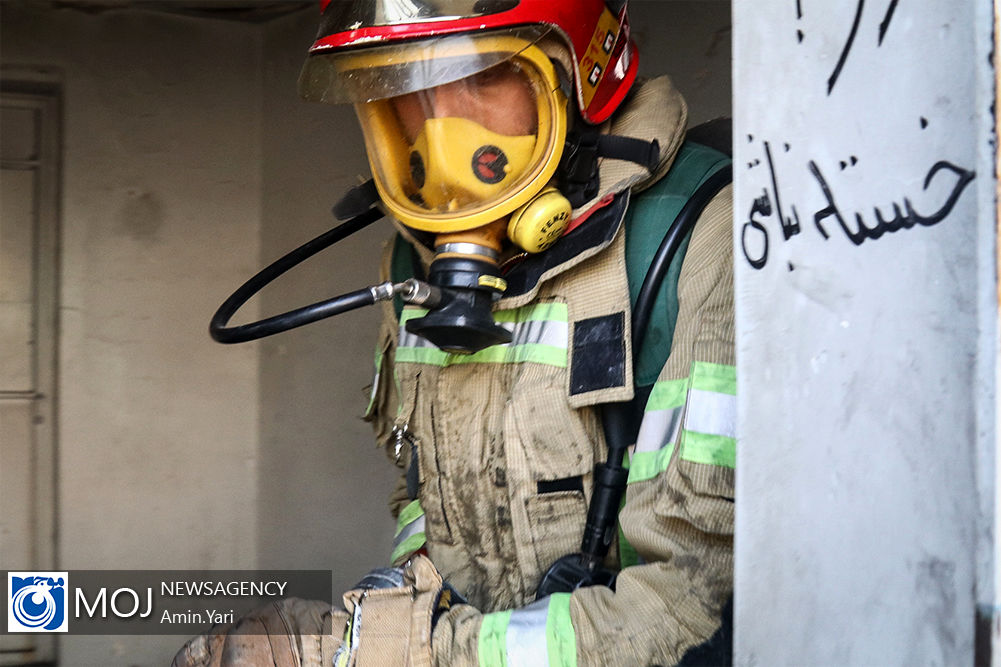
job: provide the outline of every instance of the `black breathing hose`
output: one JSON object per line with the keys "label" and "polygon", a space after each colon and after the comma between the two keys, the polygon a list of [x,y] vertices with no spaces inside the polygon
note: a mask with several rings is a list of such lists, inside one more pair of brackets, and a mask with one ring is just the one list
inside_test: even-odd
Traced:
{"label": "black breathing hose", "polygon": [[251,298],[265,286],[292,268],[326,248],[382,218],[384,214],[377,208],[372,208],[343,223],[290,252],[256,274],[225,300],[212,317],[209,328],[210,335],[215,341],[228,344],[244,342],[264,337],[364,306],[375,303],[377,297],[371,288],[364,288],[258,321],[234,327],[226,326],[231,317]]}

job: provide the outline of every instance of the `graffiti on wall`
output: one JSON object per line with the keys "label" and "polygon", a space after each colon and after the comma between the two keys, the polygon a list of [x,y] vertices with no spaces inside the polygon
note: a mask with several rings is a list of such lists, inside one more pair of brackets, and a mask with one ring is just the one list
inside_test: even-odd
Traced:
{"label": "graffiti on wall", "polygon": [[[806,220],[812,222],[816,232],[826,241],[831,238],[831,231],[836,227],[848,241],[857,246],[868,240],[876,241],[887,233],[936,225],[948,217],[965,189],[974,178],[976,173],[945,160],[938,160],[928,168],[923,179],[922,192],[926,193],[934,182],[938,193],[944,191],[939,200],[924,202],[919,206],[914,203],[915,193],[900,192],[895,199],[873,205],[867,211],[847,211],[838,205],[836,193],[837,182],[827,174],[815,160],[809,158],[806,167],[822,195],[819,205],[807,213]],[[754,199],[740,233],[741,247],[745,258],[754,269],[762,269],[767,263],[770,243],[769,228],[778,228],[782,241],[788,241],[803,232],[799,209],[795,203],[783,208],[782,191],[770,143],[762,140],[764,162],[757,160],[748,164],[749,169],[767,166],[769,187],[763,187],[761,195]],[[852,154],[848,159],[838,163],[842,172],[858,163],[858,158]],[[786,143],[783,150],[787,152],[792,148]],[[774,220],[769,226],[764,223]]]}
{"label": "graffiti on wall", "polygon": [[[878,201],[870,201],[863,205],[841,205],[839,193],[850,190],[857,181],[850,178],[854,169],[879,169],[879,153],[899,148],[899,144],[883,148],[868,141],[857,151],[845,150],[843,159],[824,161],[809,154],[809,149],[799,152],[789,141],[772,141],[747,134],[745,156],[751,156],[745,167],[762,185],[749,204],[739,230],[740,247],[747,262],[754,269],[764,269],[777,242],[788,243],[806,233],[815,234],[825,242],[835,237],[844,239],[854,246],[876,241],[889,234],[934,226],[946,220],[975,176],[975,172],[944,157],[916,162],[914,168],[920,170],[896,181],[893,190],[880,194]],[[898,0],[891,0],[880,6],[872,21],[866,13],[865,0],[858,0],[849,27],[831,24],[830,30],[837,33],[838,57],[825,80],[828,103],[849,62],[855,45],[866,40],[877,50],[883,47],[897,9]],[[864,123],[866,113],[885,113],[845,99],[846,93],[836,103],[847,110],[842,122]],[[804,17],[803,0],[795,0],[796,48],[800,49],[811,42],[811,34],[802,28]],[[915,113],[915,125],[922,133],[930,127],[928,117]],[[786,179],[796,184],[787,192],[781,184]],[[867,76],[866,68],[858,67],[855,74],[860,77]],[[877,77],[869,77],[873,85],[880,85]],[[878,155],[864,160],[859,155]],[[796,269],[788,263],[789,271]],[[851,116],[858,109],[858,117]]]}
{"label": "graffiti on wall", "polygon": [[[827,91],[828,95],[832,92],[840,76],[854,44],[861,23],[864,10],[864,0],[858,0],[851,26],[848,32],[833,70],[827,78]],[[883,13],[883,17],[878,26],[878,31],[875,36],[877,47],[882,46],[884,39],[897,6],[898,0],[890,0]],[[796,0],[796,9],[797,21],[803,20],[802,0]],[[797,41],[802,44],[806,35],[802,29],[797,28]]]}

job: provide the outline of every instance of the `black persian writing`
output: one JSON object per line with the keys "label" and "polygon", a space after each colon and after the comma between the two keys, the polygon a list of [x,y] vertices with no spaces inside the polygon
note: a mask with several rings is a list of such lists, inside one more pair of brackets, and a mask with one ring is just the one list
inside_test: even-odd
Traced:
{"label": "black persian writing", "polygon": [[[813,212],[814,227],[825,241],[831,237],[832,220],[851,243],[857,247],[867,240],[874,241],[887,234],[916,227],[930,227],[946,219],[957,203],[965,189],[975,177],[975,172],[961,167],[947,160],[938,160],[927,170],[921,191],[927,191],[933,181],[952,183],[948,194],[935,211],[919,211],[909,196],[903,196],[899,202],[893,200],[888,206],[873,205],[871,214],[860,211],[845,211],[837,204],[835,189],[817,162],[811,159],[806,166],[822,194],[822,205]],[[790,206],[791,216],[786,216],[782,204],[779,182],[769,143],[763,142],[766,163],[769,171],[771,190],[763,187],[762,194],[754,199],[741,230],[741,247],[746,260],[755,269],[761,269],[767,264],[769,249],[769,229],[764,223],[774,216],[778,218],[778,225],[785,242],[801,233],[800,218],[795,205]],[[849,162],[853,165],[859,160],[852,155]],[[845,169],[848,162],[841,162],[841,170]],[[757,163],[751,163],[748,168],[753,168]],[[887,214],[888,207],[892,214]]]}
{"label": "black persian writing", "polygon": [[[858,0],[851,25],[837,61],[827,80],[827,95],[831,94],[840,76],[855,43],[863,15],[865,0]],[[883,20],[879,23],[876,46],[881,47],[897,6],[899,0],[890,0],[884,13]],[[803,15],[801,0],[796,0],[796,14],[797,20],[802,19]],[[802,43],[805,35],[801,29],[797,29],[797,42]]]}

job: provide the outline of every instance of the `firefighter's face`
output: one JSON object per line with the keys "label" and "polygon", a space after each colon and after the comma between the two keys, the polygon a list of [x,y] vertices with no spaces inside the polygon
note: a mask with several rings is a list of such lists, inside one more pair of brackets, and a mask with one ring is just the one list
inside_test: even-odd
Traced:
{"label": "firefighter's face", "polygon": [[434,118],[463,118],[474,122],[493,132],[508,136],[521,136],[535,134],[537,122],[536,92],[515,63],[506,62],[465,79],[434,88],[393,98],[393,105],[410,142],[416,139],[427,119]]}

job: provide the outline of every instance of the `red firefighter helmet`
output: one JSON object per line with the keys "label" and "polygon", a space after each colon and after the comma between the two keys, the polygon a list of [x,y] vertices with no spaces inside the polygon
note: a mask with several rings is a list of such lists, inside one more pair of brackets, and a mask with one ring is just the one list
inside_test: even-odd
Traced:
{"label": "red firefighter helmet", "polygon": [[[531,40],[567,71],[581,116],[587,122],[597,124],[607,119],[621,103],[635,79],[638,65],[637,49],[630,36],[624,0],[321,0],[321,26],[300,79],[300,89],[305,99],[332,102],[363,102],[400,93],[399,80],[394,81],[392,89],[380,93],[377,76],[364,76],[354,83],[341,72],[334,73],[321,56],[457,35],[497,30],[518,30],[520,35]],[[484,60],[472,65],[468,63],[453,70],[438,68],[428,73],[425,80],[411,83],[411,89],[444,83],[470,75],[471,65],[483,69],[497,62]],[[390,67],[393,51],[389,49],[384,64]]]}

